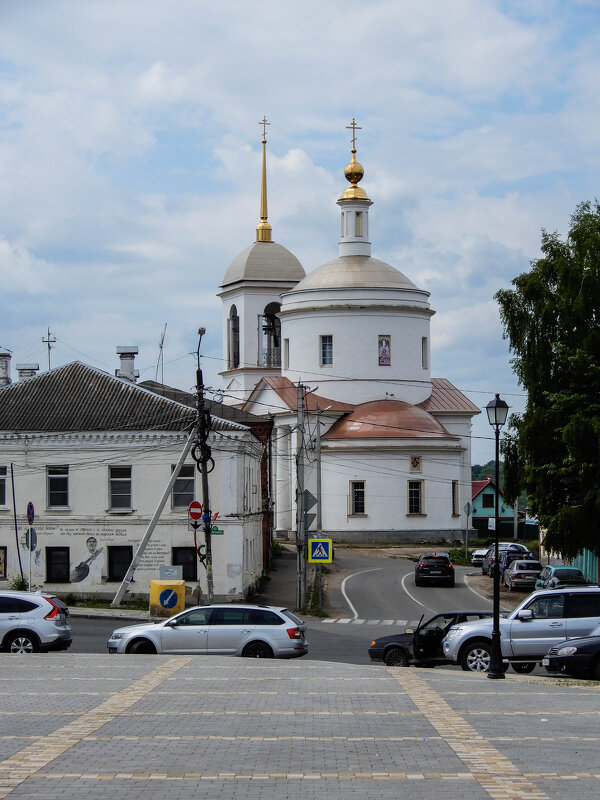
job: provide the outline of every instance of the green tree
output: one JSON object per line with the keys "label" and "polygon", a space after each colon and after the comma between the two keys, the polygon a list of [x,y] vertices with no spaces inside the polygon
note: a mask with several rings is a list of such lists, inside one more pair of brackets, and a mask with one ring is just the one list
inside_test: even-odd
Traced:
{"label": "green tree", "polygon": [[547,544],[567,557],[573,557],[586,548],[600,555],[600,204],[596,201],[579,204],[571,219],[571,228],[565,242],[555,233],[542,232],[542,257],[532,262],[531,270],[513,279],[514,289],[499,291],[495,297],[499,303],[505,338],[509,339],[513,369],[527,393],[526,409],[521,416],[512,415],[503,449],[507,485],[513,491],[526,488],[530,507],[548,531]]}

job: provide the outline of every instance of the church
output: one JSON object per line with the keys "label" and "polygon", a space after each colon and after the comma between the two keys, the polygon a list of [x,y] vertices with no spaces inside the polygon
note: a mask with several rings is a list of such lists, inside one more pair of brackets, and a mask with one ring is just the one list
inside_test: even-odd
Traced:
{"label": "church", "polygon": [[450,542],[463,539],[468,520],[463,507],[471,500],[471,421],[481,411],[447,379],[430,376],[430,322],[433,314],[428,293],[394,267],[372,256],[368,219],[373,202],[360,185],[365,171],[356,158],[356,122],[352,121],[351,159],[343,173],[348,184],[337,201],[341,213],[338,256],[307,274],[296,256],[273,240],[267,212],[266,123],[263,119],[260,219],[255,241],[234,258],[224,275],[219,296],[222,302],[224,402],[274,420],[270,465],[275,534],[292,539],[297,529],[297,511],[305,511],[305,488],[319,501],[307,521],[307,535],[322,535],[344,543]]}

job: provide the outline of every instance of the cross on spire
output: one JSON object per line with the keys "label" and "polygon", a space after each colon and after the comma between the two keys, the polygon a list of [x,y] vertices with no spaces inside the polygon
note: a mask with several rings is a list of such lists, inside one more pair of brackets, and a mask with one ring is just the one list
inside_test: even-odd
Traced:
{"label": "cross on spire", "polygon": [[356,130],[362,130],[362,128],[356,124],[355,120],[353,117],[351,125],[345,127],[348,129],[352,129],[353,133],[352,140],[352,145],[354,152],[356,149]]}
{"label": "cross on spire", "polygon": [[263,126],[263,142],[266,142],[266,126],[271,124],[266,120],[266,116],[264,116],[262,122],[261,120],[258,124]]}

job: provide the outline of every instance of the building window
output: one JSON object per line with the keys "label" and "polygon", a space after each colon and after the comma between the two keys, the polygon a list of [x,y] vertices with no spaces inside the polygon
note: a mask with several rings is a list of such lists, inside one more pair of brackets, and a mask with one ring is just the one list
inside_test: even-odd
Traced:
{"label": "building window", "polygon": [[280,310],[280,304],[276,303],[270,303],[265,308],[263,313],[259,319],[259,323],[262,329],[262,342],[261,349],[262,353],[260,357],[259,364],[265,367],[277,367],[281,366],[281,348],[280,344],[281,326],[281,321],[277,315]]}
{"label": "building window", "polygon": [[408,481],[408,514],[421,515],[424,513],[423,490],[423,481]]}
{"label": "building window", "polygon": [[[175,481],[172,492],[172,508],[177,509],[187,509],[194,499],[195,489],[194,477],[195,478],[195,465],[183,465],[180,470],[179,474]],[[172,473],[176,467],[172,465]]]}
{"label": "building window", "polygon": [[459,503],[459,482],[456,480],[452,480],[452,516],[459,516],[459,511],[458,507]]}
{"label": "building window", "polygon": [[198,560],[196,551],[194,547],[172,547],[172,565],[182,567],[182,576],[185,581],[190,581],[195,582],[198,580],[197,573],[197,564]]}
{"label": "building window", "polygon": [[108,580],[121,582],[125,577],[132,561],[133,557],[133,548],[130,546],[108,546]]}
{"label": "building window", "polygon": [[6,506],[6,494],[7,472],[7,466],[0,466],[0,507]]}
{"label": "building window", "polygon": [[7,579],[7,566],[6,568],[7,560],[7,547],[3,545],[0,549],[0,580],[4,580]]}
{"label": "building window", "polygon": [[350,515],[363,515],[366,513],[365,500],[365,481],[350,481]]}
{"label": "building window", "polygon": [[492,509],[495,507],[494,502],[494,494],[490,493],[482,494],[482,508]]}
{"label": "building window", "polygon": [[428,371],[429,367],[429,348],[428,337],[422,337],[422,368]]}
{"label": "building window", "polygon": [[47,466],[47,508],[66,508],[69,504],[68,490],[69,466]]}
{"label": "building window", "polygon": [[391,338],[388,334],[378,336],[378,364],[381,366],[391,366]]}
{"label": "building window", "polygon": [[289,339],[285,338],[283,342],[283,368],[288,370],[289,366]]}
{"label": "building window", "polygon": [[45,547],[46,561],[46,582],[53,583],[66,583],[70,582],[69,573],[70,575],[70,560],[69,547]]}
{"label": "building window", "polygon": [[333,366],[333,335],[322,335],[320,338],[320,362],[321,366]]}
{"label": "building window", "polygon": [[228,320],[228,369],[235,369],[239,367],[239,319],[236,306],[232,304]]}
{"label": "building window", "polygon": [[341,212],[341,237],[344,238],[345,234],[345,216],[344,212]]}
{"label": "building window", "polygon": [[109,509],[116,511],[127,511],[132,509],[132,466],[111,466],[109,469]]}
{"label": "building window", "polygon": [[363,212],[355,212],[355,237],[363,237]]}
{"label": "building window", "polygon": [[418,456],[411,456],[409,462],[409,468],[411,473],[422,473],[422,458]]}

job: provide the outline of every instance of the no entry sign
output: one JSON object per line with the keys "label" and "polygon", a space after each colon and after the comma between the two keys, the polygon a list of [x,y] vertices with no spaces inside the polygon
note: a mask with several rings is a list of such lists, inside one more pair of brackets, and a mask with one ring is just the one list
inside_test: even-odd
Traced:
{"label": "no entry sign", "polygon": [[202,504],[197,501],[193,501],[189,506],[188,512],[191,519],[195,521],[201,518],[202,514]]}

